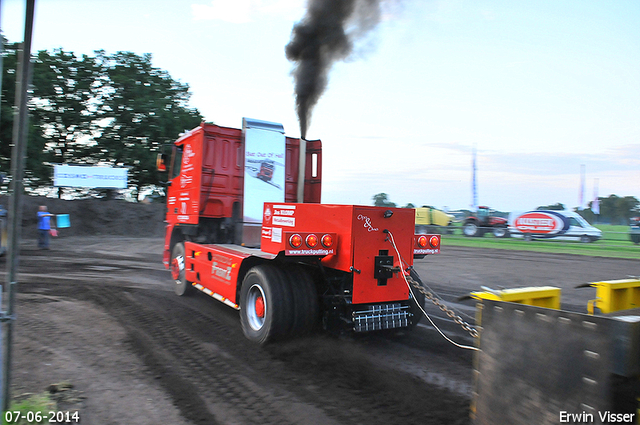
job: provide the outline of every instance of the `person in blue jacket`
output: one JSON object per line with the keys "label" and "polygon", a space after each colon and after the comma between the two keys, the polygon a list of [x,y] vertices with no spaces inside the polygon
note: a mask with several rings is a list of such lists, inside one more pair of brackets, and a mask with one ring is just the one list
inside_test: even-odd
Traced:
{"label": "person in blue jacket", "polygon": [[50,223],[50,219],[54,214],[49,213],[46,206],[43,205],[39,207],[38,216],[38,247],[41,249],[49,249],[49,243],[51,227]]}

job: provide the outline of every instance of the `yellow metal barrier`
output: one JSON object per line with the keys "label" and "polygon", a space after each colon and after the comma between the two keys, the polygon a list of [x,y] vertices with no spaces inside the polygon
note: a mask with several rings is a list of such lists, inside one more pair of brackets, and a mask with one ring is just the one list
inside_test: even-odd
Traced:
{"label": "yellow metal barrier", "polygon": [[589,283],[589,286],[596,287],[596,298],[589,301],[587,307],[589,314],[593,315],[596,307],[604,314],[611,313],[617,311],[638,308],[640,307],[640,279],[622,279],[616,280]]}
{"label": "yellow metal barrier", "polygon": [[511,302],[559,310],[560,308],[560,300],[561,292],[560,288],[548,286],[541,286],[539,287],[532,287],[518,288],[499,290],[488,290],[480,292],[471,292],[471,297],[478,300],[484,299]]}

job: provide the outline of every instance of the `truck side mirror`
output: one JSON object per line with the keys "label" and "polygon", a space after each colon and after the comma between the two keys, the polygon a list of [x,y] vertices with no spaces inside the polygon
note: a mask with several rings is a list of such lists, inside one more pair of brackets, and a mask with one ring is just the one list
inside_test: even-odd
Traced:
{"label": "truck side mirror", "polygon": [[167,164],[167,158],[166,154],[160,153],[158,153],[156,161],[156,165],[157,171],[163,172],[167,172],[167,167],[166,162]]}

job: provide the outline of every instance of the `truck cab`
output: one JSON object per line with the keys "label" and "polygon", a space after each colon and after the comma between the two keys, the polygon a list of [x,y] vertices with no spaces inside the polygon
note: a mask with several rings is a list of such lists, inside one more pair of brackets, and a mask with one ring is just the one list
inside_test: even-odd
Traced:
{"label": "truck cab", "polygon": [[[273,181],[276,170],[280,169],[280,191],[274,196],[279,196],[282,202],[295,202],[299,177],[298,162],[301,140],[284,136],[284,131],[278,124],[245,118],[243,129],[224,127],[209,123],[203,123],[198,127],[185,133],[174,143],[171,158],[168,165],[169,177],[167,192],[166,232],[164,258],[165,265],[169,264],[171,251],[176,243],[188,240],[203,243],[229,243],[248,246],[259,246],[259,226],[255,226],[259,219],[248,217],[244,213],[260,216],[253,211],[262,209],[262,199],[272,200],[270,189],[275,187]],[[305,141],[306,163],[304,177],[304,202],[320,203],[322,172],[322,145],[320,140]],[[277,155],[271,152],[254,151],[245,156],[247,137],[251,130],[266,133],[278,133],[281,137],[282,146],[279,166],[274,159],[263,159],[262,156]],[[266,194],[256,196],[256,191],[245,192],[245,185],[253,189],[255,185],[254,178],[259,179],[262,184],[271,184]],[[258,159],[258,172],[253,172]]]}

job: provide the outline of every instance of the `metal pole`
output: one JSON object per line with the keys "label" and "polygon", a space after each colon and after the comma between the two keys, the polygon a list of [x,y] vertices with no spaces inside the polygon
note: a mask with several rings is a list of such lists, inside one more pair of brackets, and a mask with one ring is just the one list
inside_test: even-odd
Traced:
{"label": "metal pole", "polygon": [[306,140],[301,137],[300,139],[299,152],[299,167],[297,189],[297,203],[304,203],[304,191],[306,172]]}
{"label": "metal pole", "polygon": [[[2,89],[3,63],[4,41],[2,35],[2,30],[0,26],[0,113],[1,111]],[[0,367],[0,406],[3,412],[5,411],[4,406],[4,390],[3,392],[4,384],[2,367]],[[0,320],[0,364],[3,364],[3,357],[4,359],[3,350],[4,349],[2,332],[3,330],[3,324]],[[3,286],[0,283],[0,319],[4,317],[4,313],[2,299]],[[2,220],[0,217],[0,255],[4,248],[2,245]],[[0,23],[2,16],[2,5],[0,0]],[[1,176],[0,180],[2,180]],[[0,208],[2,208],[1,204]]]}
{"label": "metal pole", "polygon": [[9,407],[10,395],[13,325],[15,318],[15,297],[17,290],[17,281],[16,277],[19,257],[19,246],[21,225],[22,195],[24,184],[23,180],[24,174],[28,126],[28,112],[27,108],[28,94],[31,72],[31,45],[35,0],[26,0],[25,35],[19,62],[16,84],[16,104],[18,108],[14,123],[11,175],[10,203],[8,212],[9,224],[9,241],[7,261],[7,290],[8,300],[6,329],[5,356],[3,363],[3,387],[2,410],[6,411]]}
{"label": "metal pole", "polygon": [[[2,37],[2,30],[0,27],[0,102],[2,97],[1,92],[2,83],[3,71],[3,59],[4,45],[4,41]],[[0,21],[1,23],[2,11],[2,4],[1,0],[0,1]],[[1,289],[1,284],[0,286],[0,291]],[[0,107],[0,111],[1,113],[1,109]]]}
{"label": "metal pole", "polygon": [[[0,370],[0,404],[1,410],[3,414],[7,409],[4,404],[4,393],[5,383],[3,378],[4,359],[4,355],[3,351],[4,347],[3,340],[3,332],[4,322],[0,324],[0,362],[3,366]],[[0,317],[5,318],[4,312],[2,309],[2,287],[0,284]],[[4,419],[4,416],[0,419]]]}

